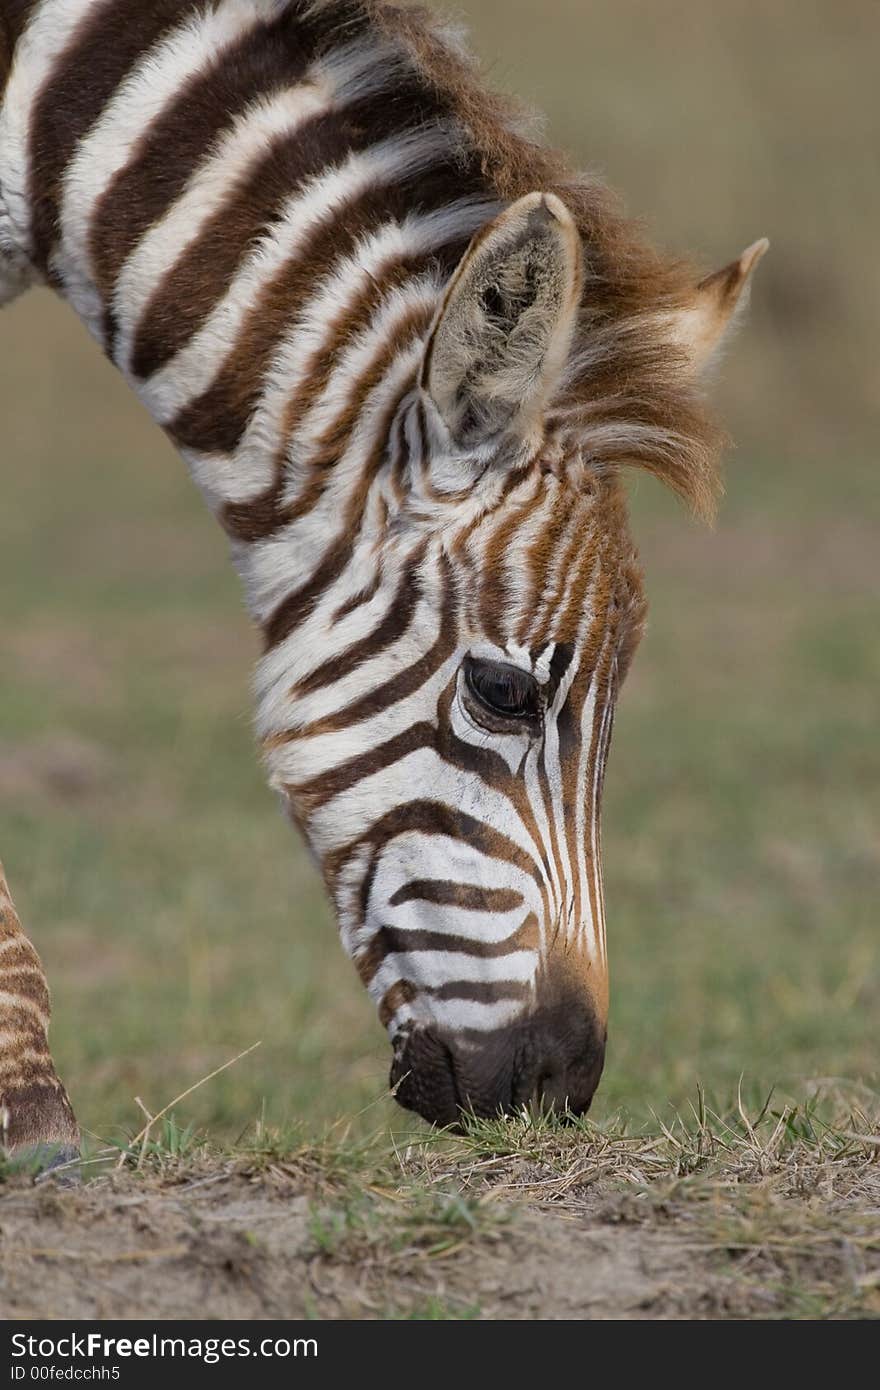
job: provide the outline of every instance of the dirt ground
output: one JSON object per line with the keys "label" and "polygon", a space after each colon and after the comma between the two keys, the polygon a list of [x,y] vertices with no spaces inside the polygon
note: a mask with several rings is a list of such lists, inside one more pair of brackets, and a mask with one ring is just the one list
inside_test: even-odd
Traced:
{"label": "dirt ground", "polygon": [[880,1171],[864,1154],[856,1165],[810,1173],[804,1164],[786,1168],[784,1181],[737,1184],[711,1178],[622,1187],[619,1180],[574,1181],[526,1160],[482,1159],[455,1188],[402,1193],[366,1175],[342,1194],[297,1160],[247,1172],[216,1160],[170,1178],[121,1171],[76,1188],[13,1177],[0,1198],[0,1313],[6,1319],[204,1319],[286,1319],[290,1318],[666,1319],[880,1317]]}
{"label": "dirt ground", "polygon": [[[385,1260],[341,1260],[315,1247],[311,1200],[274,1182],[223,1177],[168,1190],[144,1191],[126,1181],[75,1192],[47,1188],[6,1197],[2,1211],[3,1252],[2,1298],[4,1317],[30,1319],[202,1318],[207,1307],[215,1319],[376,1317],[400,1299],[400,1273]],[[437,1303],[476,1309],[487,1318],[638,1318],[711,1316],[736,1306],[736,1277],[716,1274],[706,1254],[692,1248],[684,1233],[627,1225],[621,1202],[598,1198],[579,1214],[524,1209],[514,1213],[505,1232],[440,1257],[408,1259],[407,1285],[414,1305]]]}

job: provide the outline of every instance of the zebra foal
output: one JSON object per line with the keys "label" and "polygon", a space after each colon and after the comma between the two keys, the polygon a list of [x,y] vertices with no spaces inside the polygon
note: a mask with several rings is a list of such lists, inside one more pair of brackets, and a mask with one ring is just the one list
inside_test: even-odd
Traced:
{"label": "zebra foal", "polygon": [[[651,470],[706,516],[715,504],[719,437],[702,404],[699,381],[767,243],[761,241],[708,279],[651,251],[597,180],[579,175],[531,134],[522,111],[486,90],[458,35],[424,11],[367,0],[0,0],[0,303],[45,282],[70,303],[175,444],[224,530],[265,647],[255,678],[257,732],[272,785],[309,844],[336,909],[340,934],[391,1038],[397,1099],[434,1122],[510,1110],[533,1099],[580,1113],[589,1105],[603,1066],[609,993],[598,815],[615,705],[643,625],[645,603],[620,474],[625,465]],[[0,941],[0,1085],[6,1143],[76,1142],[76,1125],[47,1050],[48,996],[38,961],[5,898]]]}

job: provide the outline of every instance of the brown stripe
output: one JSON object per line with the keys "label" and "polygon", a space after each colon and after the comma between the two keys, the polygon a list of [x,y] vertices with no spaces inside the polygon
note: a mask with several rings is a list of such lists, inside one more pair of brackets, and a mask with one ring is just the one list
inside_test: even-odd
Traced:
{"label": "brown stripe", "polygon": [[481,624],[487,637],[502,646],[506,635],[502,627],[510,611],[505,564],[517,531],[528,521],[538,503],[542,488],[539,479],[536,492],[526,498],[522,504],[506,514],[502,513],[497,527],[486,546],[481,564],[483,579],[480,608]]}
{"label": "brown stripe", "polygon": [[[285,519],[290,510],[281,507],[287,483],[284,473],[280,472],[264,492],[245,502],[224,504],[219,513],[220,522],[229,537],[234,540],[250,543],[269,538],[285,524]],[[317,492],[318,480],[311,479],[309,486]]]}
{"label": "brown stripe", "polygon": [[[318,504],[332,473],[333,466],[343,455],[349,444],[368,397],[409,342],[427,327],[428,314],[420,307],[405,315],[393,338],[381,347],[371,363],[350,387],[345,408],[317,441],[316,452],[309,465],[311,476],[294,503],[282,508],[282,498],[286,485],[285,466],[292,449],[288,437],[291,427],[289,418],[285,420],[283,441],[276,451],[274,480],[263,494],[247,502],[225,505],[220,519],[228,534],[235,539],[253,541],[267,538],[282,526],[306,514]],[[368,298],[337,323],[336,336],[343,321],[349,342],[361,325],[367,305],[372,308],[372,297]],[[306,385],[309,395],[302,387],[288,406],[288,415],[315,402],[319,385],[311,375]],[[322,354],[314,354],[313,364],[321,359]],[[332,369],[328,364],[324,385]]]}
{"label": "brown stripe", "polygon": [[38,0],[5,0],[0,15],[0,100],[1,102],[11,70],[17,44],[29,22]]}
{"label": "brown stripe", "polygon": [[[614,665],[620,602],[615,600],[613,587],[619,574],[619,556],[612,539],[602,539],[585,553],[565,612],[557,616],[554,626],[560,633],[570,633],[582,619],[588,591],[592,588],[593,619],[579,654],[579,669],[557,721],[566,840],[570,863],[574,866],[584,853],[587,861],[588,896],[593,919],[599,924],[593,869],[600,870],[600,850],[599,841],[602,780],[600,775],[594,819],[591,791],[597,756],[606,761],[610,741],[599,747],[602,714],[609,691]],[[578,767],[583,749],[582,717],[584,704],[595,690],[596,707],[589,736],[585,785],[590,799],[585,808],[585,834],[588,838],[595,823],[597,845],[595,864],[589,839],[581,846],[575,839],[577,781]],[[572,884],[572,915],[578,926],[582,922],[584,905],[581,899],[580,874],[575,873]],[[599,535],[613,538],[619,528],[600,518]],[[612,701],[617,693],[611,689]]]}
{"label": "brown stripe", "polygon": [[546,879],[541,886],[545,912],[549,917],[550,909],[547,886],[551,879],[550,862],[529,800],[524,774],[528,751],[516,773],[512,774],[506,759],[487,746],[480,747],[458,737],[452,729],[451,708],[457,682],[453,680],[444,692],[439,703],[441,718],[441,736],[438,740],[438,751],[446,761],[466,772],[477,775],[484,782],[509,800],[525,829],[538,849],[540,860]]}
{"label": "brown stripe", "polygon": [[411,625],[421,593],[418,573],[425,556],[426,544],[422,544],[407,565],[384,618],[371,632],[319,667],[294,686],[290,693],[292,697],[302,696],[336,683],[359,668],[366,661],[386,650],[406,632]]}
{"label": "brown stripe", "polygon": [[[157,288],[143,312],[132,345],[131,369],[138,378],[147,379],[163,367],[198,332],[237,274],[251,249],[280,221],[284,203],[314,175],[344,159],[347,154],[372,142],[364,129],[354,132],[333,111],[312,118],[293,133],[275,136],[267,150],[230,189],[227,202],[212,215]],[[241,335],[239,357],[249,337],[258,349],[269,333],[277,334],[278,326],[273,320],[260,335],[256,311],[265,318],[275,278],[258,299]],[[183,439],[196,428],[184,417],[175,422],[176,433]]]}
{"label": "brown stripe", "polygon": [[[338,207],[331,208],[300,249],[259,292],[228,356],[206,392],[188,404],[166,428],[178,447],[230,454],[238,446],[264,387],[264,378],[284,336],[296,325],[299,310],[323,281],[328,280],[347,256],[355,256],[360,243],[393,215],[402,220],[417,200],[422,209],[442,208],[454,199],[454,161],[427,171],[422,169],[392,184],[371,188],[346,205],[343,215]],[[340,350],[371,317],[390,288],[438,263],[448,275],[467,245],[467,236],[456,236],[427,254],[394,255],[370,277],[360,275],[365,286],[354,308],[340,316],[333,326],[329,343],[314,360],[307,381],[297,395],[283,429],[285,440],[295,426],[297,417],[326,382]],[[136,375],[146,377],[162,363],[143,355],[137,347],[132,364]],[[226,257],[239,234],[228,222],[225,227]],[[148,307],[137,336],[150,333]],[[213,258],[211,280],[217,285],[217,269]],[[166,342],[171,325],[165,325]]]}
{"label": "brown stripe", "polygon": [[375,574],[372,580],[368,585],[345,602],[332,614],[331,625],[335,625],[353,612],[371,601],[379,591],[384,577],[380,566],[377,565]]}
{"label": "brown stripe", "polygon": [[344,534],[331,548],[309,580],[280,604],[265,626],[266,650],[270,649],[291,634],[304,620],[321,594],[341,575],[351,557],[353,549],[353,540]]}
{"label": "brown stripe", "polygon": [[[449,951],[454,954],[472,956],[484,959],[499,958],[510,953],[512,947],[507,943],[500,943],[501,951],[490,949],[490,944],[461,939],[450,945],[456,939],[447,939],[440,934],[399,931],[383,926],[354,960],[363,985],[369,987],[382,964],[390,954],[406,954],[423,949]],[[490,1004],[503,999],[520,999],[530,993],[530,985],[512,981],[480,982],[453,980],[441,986],[428,986],[411,979],[402,979],[384,996],[389,1002],[386,1016],[382,1016],[382,1005],[380,1016],[385,1027],[402,1002],[412,1003],[419,994],[441,1000],[463,999]],[[411,937],[440,943],[423,947],[409,943]],[[537,939],[537,928],[533,927],[534,935]]]}
{"label": "brown stripe", "polygon": [[[557,696],[558,691],[575,657],[574,643],[559,642],[555,645],[549,668],[549,677],[546,688],[546,696],[548,704],[552,706]],[[533,648],[531,653],[533,661],[537,661],[551,639],[549,635]]]}
{"label": "brown stripe", "polygon": [[586,526],[586,518],[581,508],[557,508],[557,522],[532,545],[529,558],[532,581],[532,592],[529,602],[525,605],[517,639],[519,645],[527,642],[536,613],[543,608],[545,612],[541,627],[532,640],[533,647],[542,651],[553,638],[553,624],[562,602],[567,582],[573,567],[586,546],[589,538]]}
{"label": "brown stripe", "polygon": [[[332,798],[358,784],[362,779],[388,767],[419,748],[433,748],[443,760],[472,776],[476,776],[508,799],[539,850],[544,876],[532,873],[540,889],[545,918],[550,921],[551,909],[547,886],[551,878],[550,865],[521,775],[512,776],[505,760],[492,750],[476,747],[456,737],[449,727],[451,701],[454,696],[456,681],[454,675],[438,701],[440,729],[427,722],[419,722],[395,737],[333,769],[320,773],[307,782],[285,789],[299,815],[306,817]],[[293,732],[274,736],[265,747],[278,747],[302,735]],[[366,879],[364,892],[367,896],[376,865],[375,855]],[[485,889],[475,901],[475,909],[492,910],[485,907]],[[366,915],[366,895],[361,906]],[[459,885],[466,896],[466,886]],[[517,903],[523,901],[517,893]]]}
{"label": "brown stripe", "polygon": [[390,478],[393,497],[398,507],[402,507],[406,500],[407,493],[403,483],[408,461],[408,446],[406,440],[406,420],[402,413],[395,421],[388,442],[388,454],[392,464]]}
{"label": "brown stripe", "polygon": [[596,855],[593,854],[591,837],[583,847],[587,864],[587,886],[592,920],[598,934],[599,926],[599,904],[597,898],[599,890],[598,876],[600,865],[598,856],[599,850],[600,800],[601,789],[597,789],[595,820],[593,815],[592,790],[598,760],[602,755],[600,741],[605,705],[603,694],[605,681],[612,658],[612,649],[609,643],[607,658],[603,662],[604,670],[594,678],[597,692],[587,770],[586,786],[590,799],[585,820],[585,831],[589,834],[595,824],[597,832],[596,841]]}
{"label": "brown stripe", "polygon": [[579,653],[579,668],[590,670],[598,656],[606,628],[610,587],[608,570],[614,567],[614,559],[609,560],[608,547],[598,542],[583,552],[564,607],[557,611],[552,627],[553,639],[560,642],[573,642],[582,628],[588,593],[593,611],[602,622],[591,627],[587,645]]}
{"label": "brown stripe", "polygon": [[422,833],[428,835],[442,835],[468,844],[478,852],[511,864],[540,884],[539,869],[529,856],[512,840],[492,826],[457,808],[425,798],[410,801],[380,817],[364,835],[326,856],[324,863],[325,876],[331,885],[345,865],[358,850],[369,845],[383,848],[396,838],[407,833]]}
{"label": "brown stripe", "polygon": [[[369,776],[390,766],[417,749],[429,747],[434,749],[439,757],[451,765],[481,780],[508,798],[536,842],[540,844],[537,828],[520,778],[512,778],[507,764],[501,756],[487,749],[478,749],[448,732],[449,709],[456,682],[454,675],[438,703],[441,729],[427,721],[419,722],[378,746],[331,769],[318,774],[307,782],[285,788],[299,809],[310,812]],[[264,745],[267,750],[287,744],[313,731],[313,725],[303,731],[289,731],[272,736]],[[541,856],[545,871],[550,875],[546,856]]]}
{"label": "brown stripe", "polygon": [[[502,942],[487,942],[475,937],[449,936],[443,933],[381,927],[358,956],[356,962],[360,978],[368,986],[383,963],[389,955],[406,955],[423,951],[436,951],[482,959],[501,959],[515,951],[539,949],[540,936],[536,917],[531,913],[517,931]],[[433,994],[433,990],[426,986],[424,993]],[[492,999],[504,997],[501,993],[493,994]],[[503,988],[499,985],[490,988]]]}
{"label": "brown stripe", "polygon": [[[593,656],[581,670],[590,677],[582,683],[579,674],[560,717],[560,751],[564,804],[566,808],[565,831],[570,864],[579,865],[581,854],[585,857],[587,869],[587,889],[592,919],[598,925],[593,875],[594,861],[591,842],[592,831],[601,814],[598,799],[594,818],[592,799],[593,775],[597,753],[598,736],[604,704],[603,693],[611,649],[610,644],[599,658]],[[586,755],[584,825],[585,843],[579,845],[576,839],[576,803],[578,767],[583,749],[582,715],[585,702],[594,690],[596,702]],[[581,900],[580,873],[575,872],[572,884],[574,922],[578,928],[583,920],[583,904]],[[600,627],[600,619],[598,615],[590,639]],[[576,688],[582,684],[582,693]]]}
{"label": "brown stripe", "polygon": [[[293,435],[308,410],[329,384],[332,373],[344,348],[353,341],[358,331],[368,327],[373,312],[381,309],[389,291],[415,275],[420,268],[431,264],[433,257],[404,258],[393,267],[386,278],[371,276],[374,289],[381,293],[369,295],[335,322],[332,341],[313,356],[308,377],[287,405],[283,425],[284,438],[279,454],[280,463],[288,457]],[[325,430],[317,441],[312,467],[329,471],[346,450],[369,397],[393,365],[413,342],[426,332],[433,315],[432,307],[416,304],[408,310],[394,327],[390,338],[376,353],[367,367],[350,387],[344,411]]]}
{"label": "brown stripe", "polygon": [[[285,791],[301,814],[310,815],[328,801],[355,786],[365,778],[376,774],[417,750],[432,746],[437,735],[433,725],[427,722],[418,722],[395,737],[361,755],[348,760],[337,767],[325,771],[306,782],[286,787]],[[291,741],[292,735],[280,735],[267,742],[267,747],[280,746]]]}
{"label": "brown stripe", "polygon": [[204,7],[203,0],[108,0],[87,14],[60,58],[35,103],[31,127],[30,196],[34,261],[45,274],[57,235],[59,207],[63,177],[78,145],[97,120],[112,95],[134,65],[175,26]]}
{"label": "brown stripe", "polygon": [[299,21],[292,9],[270,22],[264,19],[184,85],[176,98],[149,126],[136,145],[126,166],[117,173],[96,207],[91,230],[90,247],[96,284],[106,307],[105,348],[112,356],[115,325],[110,304],[115,282],[126,259],[149,228],[163,216],[178,197],[216,139],[229,130],[246,107],[301,82],[312,56]]}
{"label": "brown stripe", "polygon": [[12,997],[0,1005],[0,1033],[7,1035],[0,1056],[0,1146],[13,1146],[34,1142],[76,1142],[76,1124],[65,1092],[55,1073],[48,1046],[49,992],[42,966],[36,951],[23,932],[0,864],[0,942],[5,948],[0,958],[0,991]]}
{"label": "brown stripe", "polygon": [[375,960],[373,974],[388,954],[405,954],[410,952],[439,951],[485,959],[502,958],[514,951],[530,950],[537,951],[541,942],[536,915],[530,913],[520,927],[508,937],[500,941],[485,941],[476,936],[471,937],[414,929],[398,929],[387,926],[382,926],[371,941],[369,949]]}
{"label": "brown stripe", "polygon": [[5,34],[11,51],[14,49],[19,39],[28,25],[39,0],[3,0],[2,11],[0,15],[0,31]]}
{"label": "brown stripe", "polygon": [[266,650],[270,649],[286,638],[300,624],[319,598],[340,576],[351,558],[358,538],[367,496],[384,457],[388,432],[403,395],[410,388],[405,385],[400,398],[391,402],[377,430],[377,442],[363,471],[359,484],[350,494],[341,534],[313,575],[302,587],[280,603],[264,626]]}
{"label": "brown stripe", "polygon": [[[397,137],[442,119],[448,110],[415,73],[404,75],[396,82],[393,97],[384,92],[363,99],[340,110],[318,115],[291,135],[278,137],[231,194],[228,203],[214,215],[165,280],[146,309],[136,337],[132,362],[134,373],[144,379],[160,368],[197,332],[232,279],[250,248],[277,222],[284,203],[314,175],[343,162],[350,155],[392,136]],[[483,188],[484,181],[476,156],[463,156],[458,162],[452,153],[446,164],[437,166],[437,173],[419,176],[408,191],[404,183],[385,193],[378,216],[405,215],[420,206],[423,196],[431,207],[441,200],[440,190],[432,188],[432,181],[445,183],[445,202]],[[285,278],[280,277],[274,297],[289,305]],[[333,261],[333,245],[324,238],[323,251]],[[248,329],[262,342],[254,323]]]}
{"label": "brown stripe", "polygon": [[506,1000],[521,1000],[530,994],[530,985],[511,981],[474,982],[468,981],[451,981],[440,986],[419,986],[419,990],[423,994],[441,1001],[464,1000],[487,1004],[491,1004]]}
{"label": "brown stripe", "polygon": [[[25,935],[9,894],[0,865],[0,943],[6,947],[0,957],[0,989],[12,996],[11,1002],[0,1004],[0,1032],[10,1011],[15,1013],[14,1033],[22,1029],[28,1034],[28,1046],[37,1047],[30,1039],[32,1032],[39,1038],[39,1049],[47,1051],[46,1033],[50,1015],[50,1003],[48,987],[42,965],[36,950]],[[26,1001],[19,1005],[18,1000]]]}
{"label": "brown stripe", "polygon": [[[417,989],[408,981],[401,981],[390,988],[379,1005],[379,1019],[383,1027],[388,1027],[394,1016],[403,1005],[414,1001],[417,995]],[[356,963],[360,969],[360,959],[356,959]]]}
{"label": "brown stripe", "polygon": [[511,495],[532,478],[532,485],[528,493],[531,504],[535,502],[543,486],[540,474],[534,474],[529,463],[520,468],[512,468],[505,479],[497,502],[491,511],[478,514],[457,533],[451,550],[463,572],[462,579],[467,624],[474,630],[482,629],[481,610],[481,593],[486,574],[486,569],[480,552],[479,534],[485,530],[491,534],[491,528],[497,525],[499,515],[509,514]]}
{"label": "brown stripe", "polygon": [[[450,618],[446,616],[436,642],[426,654],[372,691],[339,710],[311,723],[289,735],[284,741],[288,742],[341,730],[371,718],[412,695],[433,677],[454,649],[456,636],[455,627]],[[432,735],[436,739],[436,730],[430,725]]]}
{"label": "brown stripe", "polygon": [[494,913],[506,913],[522,905],[523,901],[522,895],[515,890],[486,888],[476,885],[460,883],[448,880],[428,880],[422,879],[409,882],[400,888],[389,900],[390,906],[398,906],[404,903],[416,900],[443,906],[452,906],[465,910]]}
{"label": "brown stripe", "polygon": [[[555,917],[549,894],[554,877],[551,866],[551,857],[559,869],[557,830],[550,791],[542,756],[538,757],[537,770],[547,820],[550,827],[550,846],[545,843],[529,799],[524,774],[527,752],[518,771],[513,775],[506,760],[490,748],[477,746],[459,738],[453,731],[451,723],[451,707],[457,683],[453,677],[438,701],[440,725],[436,735],[437,753],[448,763],[473,776],[477,776],[487,785],[509,800],[523,827],[535,845],[543,875],[535,871],[534,877],[540,889],[545,920],[549,923]],[[569,803],[565,803],[567,816],[570,809]]]}
{"label": "brown stripe", "polygon": [[364,721],[380,713],[416,692],[439,670],[443,663],[454,651],[457,639],[455,604],[448,560],[441,556],[441,563],[444,573],[444,590],[441,602],[441,625],[437,638],[429,651],[416,661],[373,690],[339,710],[281,737],[279,742],[288,742],[336,731]]}
{"label": "brown stripe", "polygon": [[[546,768],[547,746],[545,740],[537,759],[537,779],[546,821],[549,829],[549,845],[544,845],[545,860],[544,865],[548,880],[557,899],[559,914],[564,920],[567,885],[559,851],[558,829],[552,793]],[[557,873],[551,874],[549,859],[555,867]]]}

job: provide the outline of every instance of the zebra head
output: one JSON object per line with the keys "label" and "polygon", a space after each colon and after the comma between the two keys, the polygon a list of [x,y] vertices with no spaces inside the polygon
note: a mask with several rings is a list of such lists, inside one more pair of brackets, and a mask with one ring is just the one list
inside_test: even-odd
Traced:
{"label": "zebra head", "polygon": [[[580,233],[563,203],[551,194],[532,194],[511,205],[479,232],[449,282],[438,288],[422,335],[399,345],[400,373],[390,398],[376,388],[373,423],[363,424],[364,445],[339,502],[340,540],[310,558],[308,601],[266,657],[260,674],[261,728],[273,779],[318,860],[337,911],[342,937],[393,1041],[392,1081],[399,1101],[435,1123],[454,1123],[463,1109],[490,1116],[538,1099],[549,1107],[582,1113],[590,1104],[605,1058],[608,981],[599,827],[602,787],[617,694],[641,633],[645,604],[617,471],[594,459],[595,434],[563,402],[588,289]],[[670,316],[665,351],[683,373],[688,352],[711,344],[758,255],[754,251],[685,314]],[[632,443],[624,420],[615,433],[622,454]]]}

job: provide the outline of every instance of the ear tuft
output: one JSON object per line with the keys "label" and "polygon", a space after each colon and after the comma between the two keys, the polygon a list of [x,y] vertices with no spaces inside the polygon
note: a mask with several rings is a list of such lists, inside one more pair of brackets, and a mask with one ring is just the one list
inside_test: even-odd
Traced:
{"label": "ear tuft", "polygon": [[541,411],[562,372],[571,344],[582,285],[582,253],[579,233],[568,209],[555,195],[537,192],[520,199],[477,235],[451,280],[433,328],[426,353],[422,381],[457,446],[475,448],[501,433],[513,431],[525,439],[539,426]]}
{"label": "ear tuft", "polygon": [[695,373],[699,374],[707,367],[736,317],[746,307],[751,277],[758,263],[769,248],[769,240],[762,238],[749,246],[736,260],[705,278],[696,286],[692,302],[672,316],[675,344],[685,350]]}

